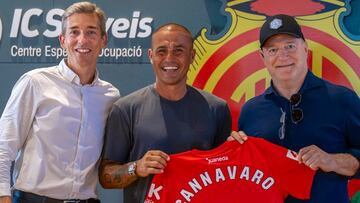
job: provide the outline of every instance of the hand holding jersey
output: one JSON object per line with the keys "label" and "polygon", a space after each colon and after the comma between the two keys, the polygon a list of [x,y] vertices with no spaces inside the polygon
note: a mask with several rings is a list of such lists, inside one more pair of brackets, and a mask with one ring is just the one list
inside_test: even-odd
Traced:
{"label": "hand holding jersey", "polygon": [[[298,158],[299,163],[303,163],[309,167],[314,170],[321,170],[325,172],[336,172],[340,174],[342,173],[338,169],[347,169],[338,165],[341,159],[350,159],[353,157],[346,157],[345,153],[341,157],[327,153],[314,145],[302,148],[298,153],[297,160]],[[154,151],[148,151],[144,156],[144,157],[137,162],[138,166],[136,172],[137,175],[141,177],[145,177],[151,174],[158,174],[163,173],[167,163],[170,159],[169,155],[160,151],[156,150]],[[242,131],[237,132],[233,131],[227,141],[237,140],[242,145],[248,138],[246,134]],[[341,174],[350,176],[354,174],[346,170]]]}
{"label": "hand holding jersey", "polygon": [[163,174],[155,175],[148,191],[145,203],[155,202],[196,202],[227,202],[258,203],[262,202],[273,203],[283,202],[288,194],[304,199],[309,198],[311,189],[312,182],[315,172],[296,160],[296,153],[271,143],[259,138],[249,137],[245,144],[240,145],[235,141],[229,141],[217,148],[207,151],[193,150],[178,154],[171,155],[171,159],[168,163]]}
{"label": "hand holding jersey", "polygon": [[353,176],[356,172],[359,167],[359,163],[356,158],[351,155],[347,154],[330,154],[324,151],[315,145],[311,145],[303,148],[299,151],[298,158],[299,162],[304,164],[308,166],[314,170],[320,169],[325,172],[335,172],[338,174],[346,176]]}
{"label": "hand holding jersey", "polygon": [[165,166],[166,168],[167,163],[170,159],[169,155],[161,151],[157,150],[150,150],[139,160],[135,163],[137,163],[136,171],[136,175],[142,177],[146,177],[152,174],[158,174],[163,173]]}
{"label": "hand holding jersey", "polygon": [[[316,145],[310,145],[299,150],[297,158],[299,163],[303,163],[309,167],[314,170],[321,170],[325,172],[335,172],[342,175],[347,176],[353,176],[359,167],[359,163],[353,156],[346,154],[330,154],[324,151]],[[233,131],[227,141],[236,140],[241,144],[242,144],[248,139],[246,134],[242,131],[237,132]]]}
{"label": "hand holding jersey", "polygon": [[233,131],[232,131],[230,136],[226,139],[229,141],[236,140],[241,144],[243,144],[247,139],[247,135],[242,131],[237,131],[239,132]]}

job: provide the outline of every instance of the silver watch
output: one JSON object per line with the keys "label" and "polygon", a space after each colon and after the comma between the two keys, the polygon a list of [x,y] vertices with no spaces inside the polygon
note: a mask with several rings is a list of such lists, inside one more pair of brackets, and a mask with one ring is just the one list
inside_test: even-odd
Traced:
{"label": "silver watch", "polygon": [[128,174],[131,176],[136,176],[136,169],[137,165],[136,162],[132,162],[128,167]]}

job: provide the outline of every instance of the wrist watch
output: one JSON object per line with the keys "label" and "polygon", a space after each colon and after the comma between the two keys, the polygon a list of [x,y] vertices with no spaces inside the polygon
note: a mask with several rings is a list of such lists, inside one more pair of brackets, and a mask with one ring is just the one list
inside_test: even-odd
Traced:
{"label": "wrist watch", "polygon": [[131,176],[136,176],[136,169],[137,165],[135,161],[131,163],[130,163],[128,167],[128,174]]}

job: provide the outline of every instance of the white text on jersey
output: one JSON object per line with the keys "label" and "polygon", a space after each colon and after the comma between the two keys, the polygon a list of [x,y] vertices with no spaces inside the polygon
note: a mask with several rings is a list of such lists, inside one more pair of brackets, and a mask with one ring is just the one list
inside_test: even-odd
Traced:
{"label": "white text on jersey", "polygon": [[[275,182],[274,178],[265,176],[263,171],[256,169],[252,169],[248,166],[243,166],[242,170],[238,170],[238,166],[226,166],[228,167],[216,168],[209,176],[209,172],[206,171],[198,175],[199,176],[189,180],[188,185],[184,186],[179,193],[180,197],[174,202],[176,203],[191,202],[191,199],[199,192],[203,189],[213,184],[220,183],[226,181],[235,180],[237,174],[240,180],[252,182],[251,183],[259,185],[262,189],[267,190],[273,186]],[[147,196],[150,198],[154,195],[157,200],[160,200],[161,196],[161,191],[163,188],[163,186],[157,186],[152,182]]]}

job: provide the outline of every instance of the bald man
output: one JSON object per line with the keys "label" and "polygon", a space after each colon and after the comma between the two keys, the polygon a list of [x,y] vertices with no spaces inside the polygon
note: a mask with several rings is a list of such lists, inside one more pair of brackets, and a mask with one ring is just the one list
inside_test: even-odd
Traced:
{"label": "bald man", "polygon": [[124,202],[128,203],[143,202],[153,175],[163,173],[169,159],[169,155],[193,149],[208,150],[216,147],[223,143],[230,134],[231,130],[231,118],[229,109],[225,101],[201,90],[186,85],[187,73],[195,55],[192,36],[188,29],[180,25],[172,23],[161,26],[152,35],[152,44],[148,54],[156,76],[156,82],[119,100],[114,104],[107,122],[105,143],[99,176],[103,188],[124,188]]}

